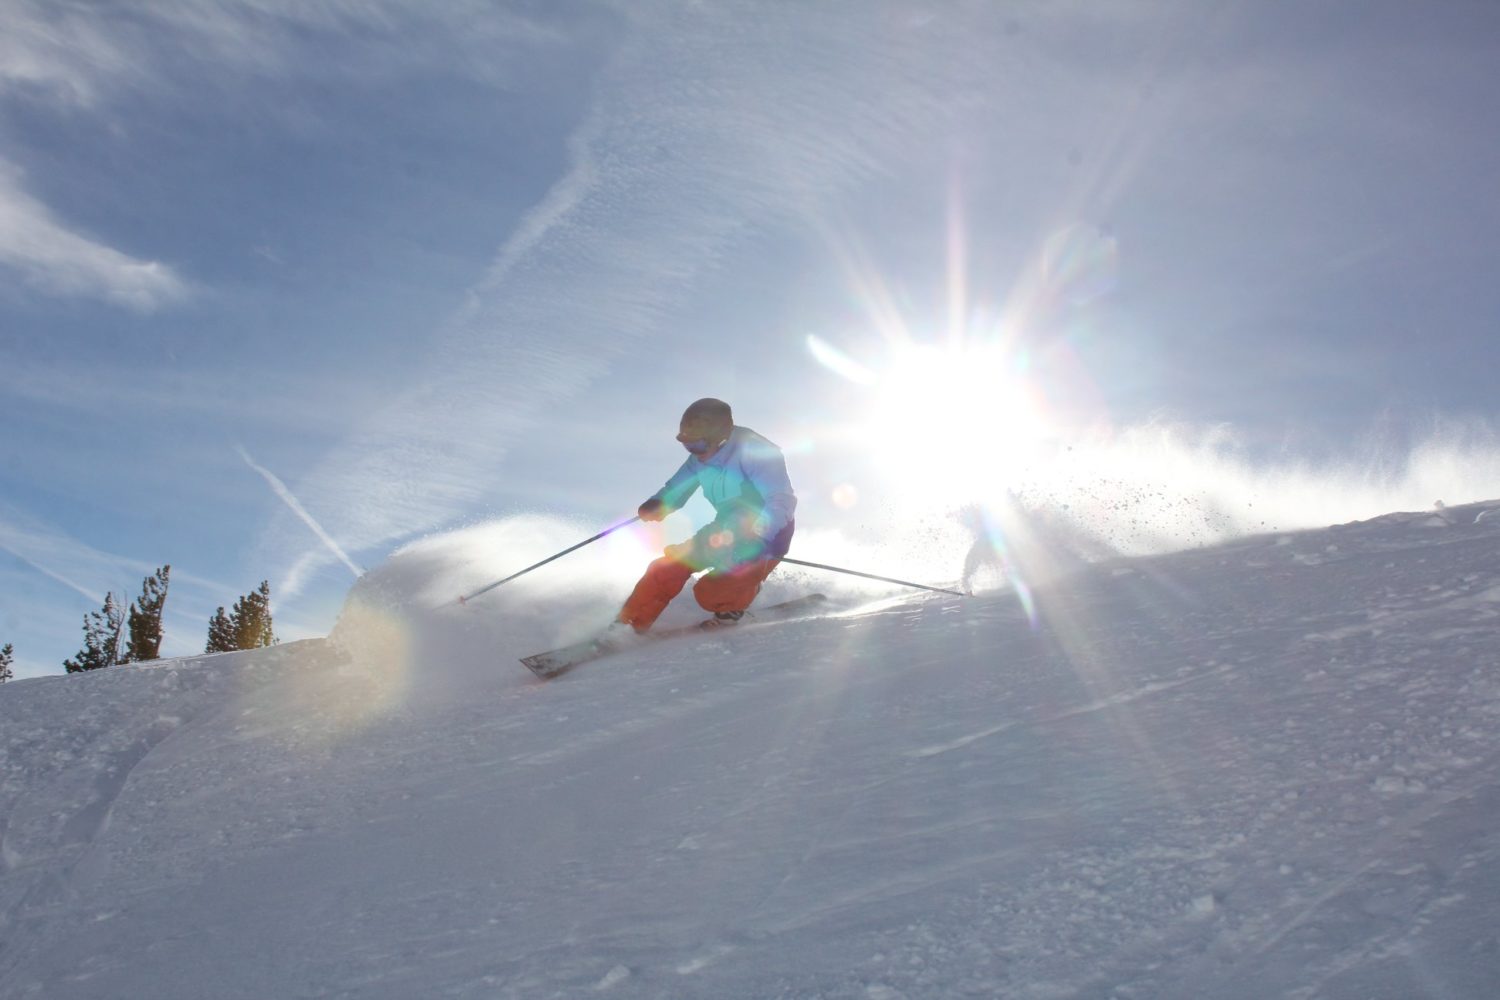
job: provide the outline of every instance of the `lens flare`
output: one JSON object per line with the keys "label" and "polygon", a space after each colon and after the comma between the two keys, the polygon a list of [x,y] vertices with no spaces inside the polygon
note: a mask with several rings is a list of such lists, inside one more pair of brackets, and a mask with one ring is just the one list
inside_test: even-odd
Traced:
{"label": "lens flare", "polygon": [[829,370],[852,382],[862,385],[875,385],[878,381],[878,376],[871,370],[815,335],[809,335],[806,340],[809,351],[817,362]]}
{"label": "lens flare", "polygon": [[628,575],[639,572],[654,559],[660,556],[663,548],[668,542],[666,531],[661,522],[648,522],[633,527],[629,530],[616,532],[602,540],[597,554],[602,556],[607,571],[614,575]]}
{"label": "lens flare", "polygon": [[333,670],[310,670],[293,677],[287,689],[289,701],[299,714],[316,713],[324,718],[318,729],[330,743],[353,734],[402,705],[409,694],[413,671],[413,645],[410,626],[398,612],[352,598],[343,608],[331,639],[346,654],[347,662]]}
{"label": "lens flare", "polygon": [[960,508],[957,514],[958,520],[973,535],[973,542],[965,559],[961,587],[971,595],[984,568],[992,568],[1003,586],[1008,586],[1015,595],[1033,631],[1038,628],[1038,612],[1025,563],[1034,565],[1039,557],[1046,557],[1033,543],[1026,546],[1032,550],[1024,562],[1014,550],[1016,541],[1025,541],[1024,525],[1014,516],[1014,505],[1008,505],[1011,516],[1003,517],[1001,512],[976,503]]}
{"label": "lens flare", "polygon": [[858,489],[851,483],[842,483],[834,488],[831,495],[831,499],[834,505],[844,510],[848,510],[856,506],[859,500]]}
{"label": "lens flare", "polygon": [[1115,237],[1092,225],[1080,223],[1063,227],[1047,240],[1043,248],[1041,263],[1045,283],[1050,294],[1056,301],[1073,306],[1082,306],[1108,295],[1115,290],[1118,280],[1118,243]]}

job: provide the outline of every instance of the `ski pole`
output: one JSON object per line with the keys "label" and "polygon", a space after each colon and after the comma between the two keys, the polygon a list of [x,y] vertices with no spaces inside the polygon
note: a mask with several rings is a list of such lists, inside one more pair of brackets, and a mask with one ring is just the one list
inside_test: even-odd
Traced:
{"label": "ski pole", "polygon": [[458,598],[459,605],[464,605],[470,600],[502,585],[518,578],[538,568],[605,537],[640,520],[639,515],[608,528],[591,537],[504,578]]}
{"label": "ski pole", "polygon": [[824,564],[800,560],[788,557],[782,557],[781,562],[812,568],[821,569],[874,580],[896,584],[917,589],[942,593],[963,597],[969,596],[963,592],[906,581]]}

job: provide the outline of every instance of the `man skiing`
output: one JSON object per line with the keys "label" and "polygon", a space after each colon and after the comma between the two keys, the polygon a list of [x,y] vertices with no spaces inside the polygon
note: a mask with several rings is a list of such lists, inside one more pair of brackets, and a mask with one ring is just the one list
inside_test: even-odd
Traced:
{"label": "man skiing", "polygon": [[659,521],[683,506],[699,488],[715,509],[716,518],[685,543],[666,546],[663,557],[652,562],[617,616],[617,621],[646,632],[694,574],[708,569],[694,586],[694,598],[721,623],[730,624],[741,619],[765,580],[788,551],[793,533],[796,501],[781,449],[754,431],[734,424],[730,405],[718,399],[706,398],[693,402],[683,414],[677,438],[690,455],[665,486],[638,508],[642,521]]}

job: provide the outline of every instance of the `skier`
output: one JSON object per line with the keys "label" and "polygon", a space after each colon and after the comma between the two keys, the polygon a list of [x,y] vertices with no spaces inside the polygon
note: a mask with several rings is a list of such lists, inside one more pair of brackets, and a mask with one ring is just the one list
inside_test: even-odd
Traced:
{"label": "skier", "polygon": [[646,632],[694,574],[707,570],[694,586],[695,600],[721,624],[738,622],[757,595],[761,585],[788,551],[793,534],[796,501],[781,449],[754,431],[734,424],[730,406],[719,399],[705,398],[693,402],[683,414],[677,438],[690,456],[661,489],[639,507],[641,520],[659,521],[682,507],[699,488],[716,511],[715,519],[686,542],[665,547],[664,556],[652,562],[617,615],[617,622],[638,632]]}

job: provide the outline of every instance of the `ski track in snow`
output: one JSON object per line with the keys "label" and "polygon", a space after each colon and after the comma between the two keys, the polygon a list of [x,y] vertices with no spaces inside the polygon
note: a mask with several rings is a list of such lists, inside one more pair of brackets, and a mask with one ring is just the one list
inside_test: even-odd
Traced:
{"label": "ski track in snow", "polygon": [[[1061,712],[1041,720],[1042,723],[1050,723],[1127,704],[1140,698],[1229,672],[1230,668],[1225,667],[1208,671],[1202,674],[1171,681],[1152,682],[1135,689],[1116,693],[1079,707]],[[977,741],[1026,723],[1020,720],[1006,722],[946,743],[910,751],[908,755],[918,758],[930,757],[960,749]]]}
{"label": "ski track in snow", "polygon": [[5,685],[0,703],[0,997],[551,997],[1486,998],[1500,975],[1500,527],[1489,505],[1413,514],[1096,567],[1038,588],[1035,627],[1009,596],[904,599],[792,622],[649,644],[540,684],[514,660],[531,649],[482,616],[448,617],[414,630],[410,658],[384,639],[350,654],[324,641]]}

